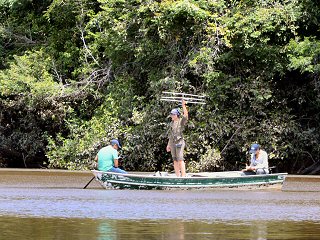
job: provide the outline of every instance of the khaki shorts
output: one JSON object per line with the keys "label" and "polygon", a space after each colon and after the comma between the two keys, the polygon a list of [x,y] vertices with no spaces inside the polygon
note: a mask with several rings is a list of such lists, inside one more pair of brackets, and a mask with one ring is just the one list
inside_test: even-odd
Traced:
{"label": "khaki shorts", "polygon": [[171,153],[172,157],[174,161],[183,160],[184,160],[183,152],[184,152],[185,145],[185,141],[183,140],[178,142],[180,143],[178,144],[181,144],[181,146],[177,146],[177,144],[172,144],[170,145]]}

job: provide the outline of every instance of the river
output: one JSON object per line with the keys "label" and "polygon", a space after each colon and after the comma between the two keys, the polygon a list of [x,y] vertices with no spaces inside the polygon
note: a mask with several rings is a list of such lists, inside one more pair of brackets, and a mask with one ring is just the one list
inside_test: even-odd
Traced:
{"label": "river", "polygon": [[279,189],[259,190],[167,190],[108,190],[97,188],[88,189],[61,187],[30,187],[0,186],[0,239],[33,239],[37,240],[56,239],[90,239],[94,240],[107,239],[230,239],[320,239],[320,192],[283,192]]}

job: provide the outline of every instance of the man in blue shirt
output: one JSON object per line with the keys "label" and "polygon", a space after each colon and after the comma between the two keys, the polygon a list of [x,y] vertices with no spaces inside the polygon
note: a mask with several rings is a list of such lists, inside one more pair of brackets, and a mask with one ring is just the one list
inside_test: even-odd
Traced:
{"label": "man in blue shirt", "polygon": [[118,167],[118,158],[119,160],[118,153],[117,149],[121,149],[121,146],[118,140],[114,139],[112,139],[109,146],[104,147],[100,150],[99,151],[95,159],[98,163],[98,170],[100,171],[121,173],[126,174],[127,172],[119,168]]}

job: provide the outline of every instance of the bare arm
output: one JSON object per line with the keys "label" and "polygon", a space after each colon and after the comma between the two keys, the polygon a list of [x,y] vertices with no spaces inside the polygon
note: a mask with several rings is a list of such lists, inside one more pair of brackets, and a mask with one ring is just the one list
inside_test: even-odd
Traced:
{"label": "bare arm", "polygon": [[117,168],[118,168],[118,159],[114,159],[114,167]]}
{"label": "bare arm", "polygon": [[186,102],[183,98],[182,100],[182,104],[183,114],[186,119],[188,119],[188,111],[186,107]]}
{"label": "bare arm", "polygon": [[169,140],[166,147],[166,151],[169,152],[171,151],[171,147],[170,146],[171,143],[170,138]]}

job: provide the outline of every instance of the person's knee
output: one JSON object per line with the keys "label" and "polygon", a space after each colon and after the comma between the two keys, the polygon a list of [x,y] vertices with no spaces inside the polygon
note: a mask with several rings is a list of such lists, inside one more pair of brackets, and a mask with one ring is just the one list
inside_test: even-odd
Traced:
{"label": "person's knee", "polygon": [[117,173],[127,174],[127,172],[119,168],[112,167],[109,171]]}
{"label": "person's knee", "polygon": [[117,168],[117,170],[118,172],[123,174],[127,174],[127,172],[126,171],[119,168]]}
{"label": "person's knee", "polygon": [[256,174],[259,174],[257,175],[262,174],[268,174],[268,170],[264,169],[258,169],[256,170]]}

